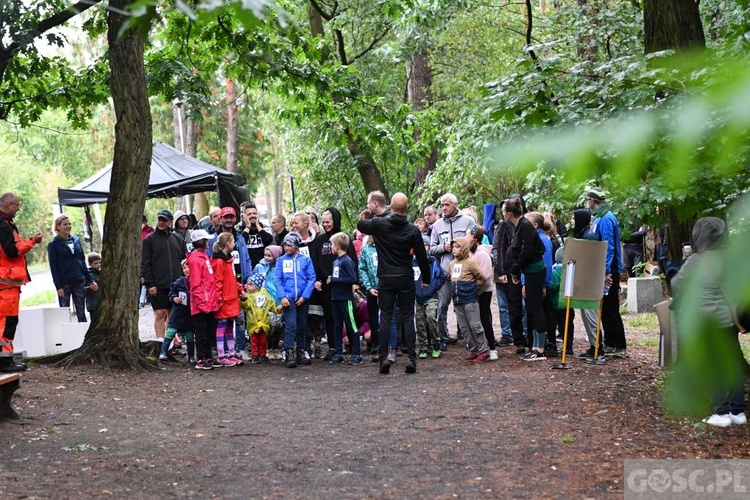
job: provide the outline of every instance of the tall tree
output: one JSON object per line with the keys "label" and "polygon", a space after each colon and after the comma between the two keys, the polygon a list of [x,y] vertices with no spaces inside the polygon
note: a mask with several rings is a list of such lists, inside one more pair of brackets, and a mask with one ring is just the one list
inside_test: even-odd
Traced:
{"label": "tall tree", "polygon": [[144,44],[139,32],[127,28],[128,19],[124,10],[135,0],[109,0],[110,11],[107,16],[111,91],[116,118],[114,155],[109,200],[105,220],[105,229],[103,241],[102,299],[97,320],[91,325],[82,345],[75,353],[62,361],[64,365],[95,362],[104,366],[137,369],[144,369],[149,363],[139,348],[138,313],[138,283],[141,255],[141,243],[137,236],[146,198],[152,153],[152,122],[147,90],[144,62]]}
{"label": "tall tree", "polygon": [[226,146],[226,169],[231,172],[237,172],[238,156],[238,134],[239,130],[238,111],[236,84],[231,78],[226,78],[226,99],[227,103],[226,114],[227,119],[226,126],[227,135]]}
{"label": "tall tree", "polygon": [[644,14],[644,30],[645,54],[671,49],[679,51],[686,49],[705,49],[705,37],[699,11],[697,0],[644,0],[643,4]]}
{"label": "tall tree", "polygon": [[[705,38],[697,1],[693,0],[644,0],[644,42],[646,54],[666,50],[675,50],[678,54],[685,51],[705,49],[706,45]],[[677,259],[682,257],[682,243],[691,241],[691,229],[697,219],[695,215],[685,218],[678,217],[673,207],[666,207],[664,214],[667,220],[667,245],[670,257]]]}
{"label": "tall tree", "polygon": [[[432,70],[428,48],[423,46],[413,51],[407,66],[407,94],[409,103],[416,112],[423,110],[432,103]],[[437,166],[438,152],[436,146],[433,142],[430,146],[430,153],[426,155],[422,164],[415,167],[415,184],[420,185],[424,182],[427,176]],[[413,134],[415,142],[419,143],[422,133],[422,128],[416,127]]]}

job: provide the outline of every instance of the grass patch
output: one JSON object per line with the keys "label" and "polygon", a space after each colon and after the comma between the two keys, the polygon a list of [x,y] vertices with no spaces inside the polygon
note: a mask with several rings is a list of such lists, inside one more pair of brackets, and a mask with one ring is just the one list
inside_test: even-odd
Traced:
{"label": "grass patch", "polygon": [[660,342],[659,337],[642,337],[638,338],[629,339],[628,342],[638,346],[647,347],[658,347]]}
{"label": "grass patch", "polygon": [[52,290],[45,290],[45,291],[26,297],[22,295],[22,298],[20,304],[21,307],[29,307],[43,305],[53,304],[57,304],[57,295],[56,291]]}
{"label": "grass patch", "polygon": [[644,313],[629,315],[629,324],[631,328],[650,332],[659,332],[659,325],[656,313],[648,312]]}

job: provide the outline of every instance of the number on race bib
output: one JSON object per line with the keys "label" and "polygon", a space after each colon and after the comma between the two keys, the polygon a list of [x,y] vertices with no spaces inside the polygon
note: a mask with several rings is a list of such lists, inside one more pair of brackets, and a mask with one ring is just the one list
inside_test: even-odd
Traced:
{"label": "number on race bib", "polygon": [[460,276],[462,267],[462,264],[456,264],[453,269],[452,274],[452,278],[457,278]]}
{"label": "number on race bib", "polygon": [[413,267],[414,276],[414,280],[416,281],[421,280],[421,271],[419,267]]}
{"label": "number on race bib", "polygon": [[333,277],[338,279],[340,276],[340,270],[339,266],[335,266],[333,269],[333,273],[332,275]]}
{"label": "number on race bib", "polygon": [[284,261],[283,262],[283,267],[282,269],[284,273],[293,273],[294,271],[294,261],[290,260],[286,260]]}

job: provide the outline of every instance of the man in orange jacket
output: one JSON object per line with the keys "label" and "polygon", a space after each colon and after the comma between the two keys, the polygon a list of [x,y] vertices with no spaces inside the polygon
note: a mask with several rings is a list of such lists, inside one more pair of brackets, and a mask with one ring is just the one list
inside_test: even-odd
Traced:
{"label": "man in orange jacket", "polygon": [[26,364],[17,362],[13,358],[14,349],[13,345],[18,319],[21,286],[31,280],[26,265],[25,254],[31,250],[34,245],[42,242],[42,233],[38,232],[31,238],[21,240],[13,219],[21,205],[21,200],[16,194],[9,192],[0,196],[0,372],[13,372],[22,371],[27,368]]}

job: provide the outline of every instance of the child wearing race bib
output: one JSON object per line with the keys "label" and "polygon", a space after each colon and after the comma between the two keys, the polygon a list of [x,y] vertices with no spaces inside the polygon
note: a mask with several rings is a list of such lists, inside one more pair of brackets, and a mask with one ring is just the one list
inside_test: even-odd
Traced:
{"label": "child wearing race bib", "polygon": [[450,282],[451,292],[458,324],[461,331],[466,332],[466,340],[469,353],[463,360],[469,362],[484,362],[489,359],[490,351],[485,337],[480,314],[478,300],[478,291],[484,286],[486,279],[474,260],[470,258],[470,249],[474,239],[470,236],[459,238],[453,241],[452,250],[454,258],[449,265],[448,278]]}
{"label": "child wearing race bib", "polygon": [[352,286],[358,283],[357,269],[353,261],[347,254],[350,241],[349,236],[342,232],[338,232],[331,236],[330,240],[333,252],[338,256],[333,263],[331,276],[326,280],[331,287],[331,307],[333,315],[333,335],[335,346],[335,353],[329,363],[335,365],[343,362],[343,328],[346,328],[352,355],[349,360],[349,365],[357,365],[362,363],[360,348],[360,337],[355,325],[353,314],[353,295]]}
{"label": "child wearing race bib", "polygon": [[[430,352],[433,358],[439,358],[442,353],[439,346],[438,315],[439,289],[444,285],[446,278],[445,274],[434,256],[428,254],[428,259],[431,271],[432,279],[429,285],[424,284],[416,257],[414,256],[412,266],[414,271],[416,314],[417,335],[420,348],[419,353],[419,359],[426,359]],[[429,236],[422,236],[427,251],[429,252],[430,240]]]}
{"label": "child wearing race bib", "polygon": [[270,330],[270,314],[276,312],[277,308],[274,300],[263,285],[266,277],[262,274],[254,274],[248,280],[246,286],[247,296],[239,302],[241,307],[247,311],[247,331],[251,339],[251,364],[268,363],[269,359],[267,355],[268,342],[267,335]]}

